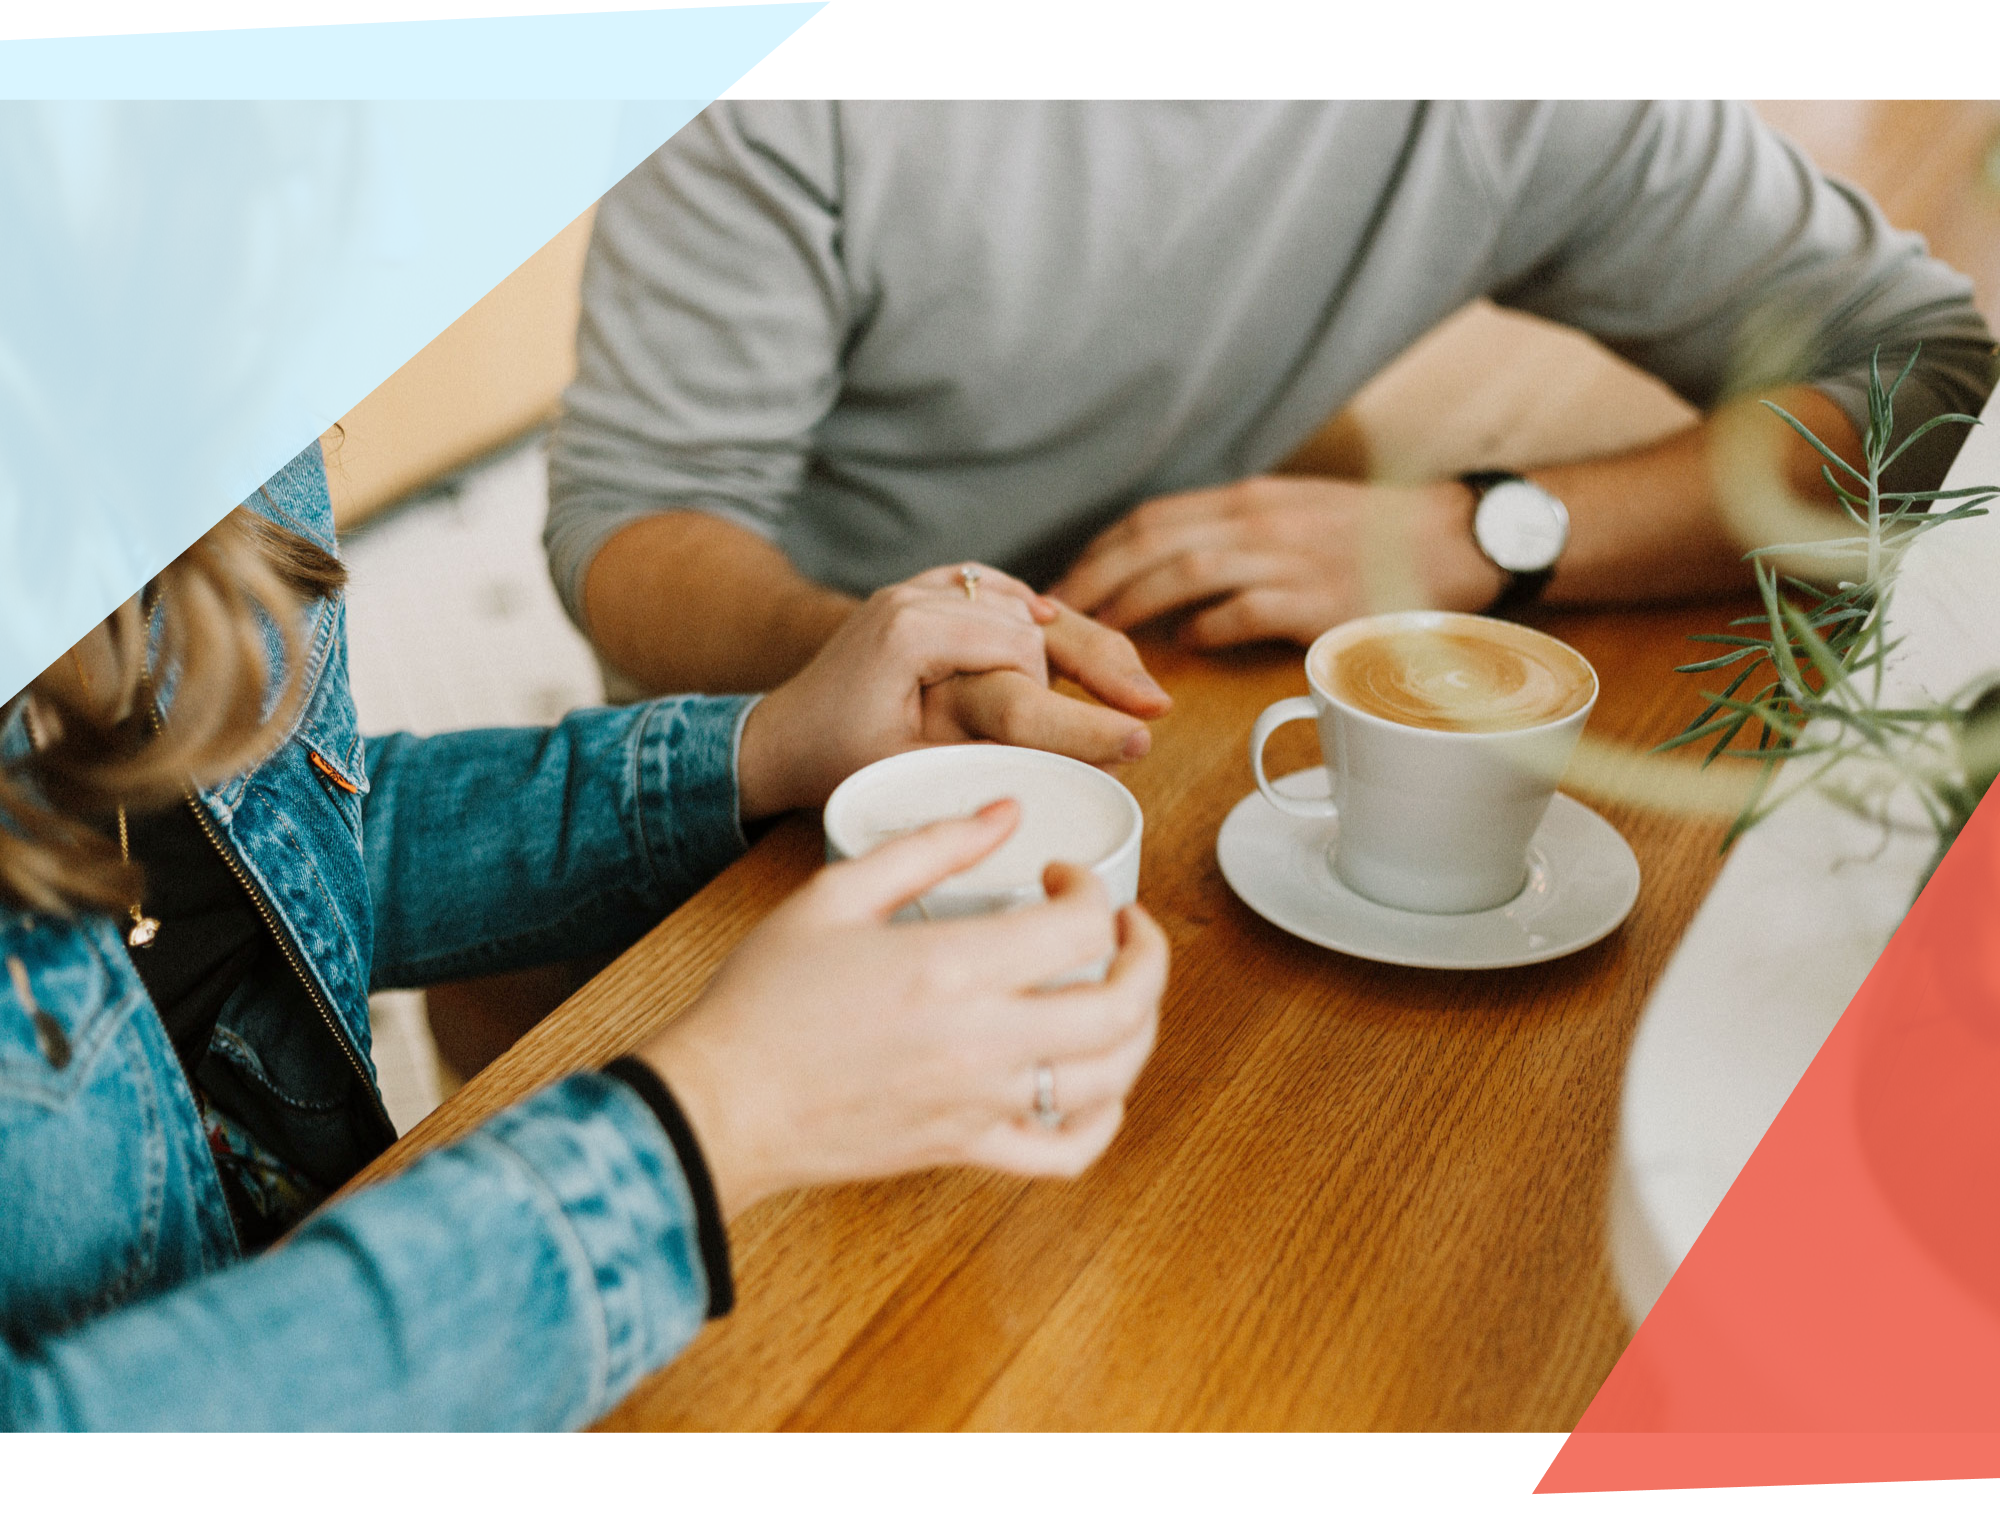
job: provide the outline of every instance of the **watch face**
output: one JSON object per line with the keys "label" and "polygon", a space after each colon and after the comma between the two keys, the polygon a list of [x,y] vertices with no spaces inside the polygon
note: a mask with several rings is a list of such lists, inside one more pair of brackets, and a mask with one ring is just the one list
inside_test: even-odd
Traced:
{"label": "watch face", "polygon": [[1554,564],[1567,544],[1569,521],[1565,504],[1545,490],[1526,480],[1509,480],[1493,486],[1481,496],[1474,518],[1475,538],[1486,555],[1506,571],[1524,573],[1543,571]]}

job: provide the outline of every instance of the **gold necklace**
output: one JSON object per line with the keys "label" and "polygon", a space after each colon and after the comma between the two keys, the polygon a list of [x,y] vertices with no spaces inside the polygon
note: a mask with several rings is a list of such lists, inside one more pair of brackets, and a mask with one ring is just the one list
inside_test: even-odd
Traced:
{"label": "gold necklace", "polygon": [[[139,903],[133,903],[128,910],[132,925],[126,937],[127,946],[134,948],[149,948],[160,933],[161,921],[144,914]],[[130,866],[129,841],[126,811],[122,801],[117,808],[117,817],[121,857]]]}
{"label": "gold necklace", "polygon": [[[161,920],[145,915],[140,904],[134,903],[128,909],[131,925],[125,941],[132,948],[147,948],[153,944],[161,929]],[[117,823],[122,861],[129,867],[131,863],[127,815],[123,802],[117,805]],[[94,692],[91,679],[82,661],[81,642],[70,653],[79,681],[88,697]],[[141,666],[142,678],[150,683],[150,668],[142,657]],[[153,610],[149,607],[146,616],[150,628]]]}
{"label": "gold necklace", "polygon": [[[132,924],[126,937],[128,948],[150,948],[161,930],[161,921],[144,914],[140,904],[135,902],[128,910]],[[126,808],[120,801],[117,813],[121,858],[127,866],[131,865]],[[141,678],[150,687],[150,669],[147,658],[142,651],[141,660]],[[144,609],[149,633],[152,627],[155,606],[150,604]],[[78,671],[88,689],[88,675],[84,673],[79,656]]]}

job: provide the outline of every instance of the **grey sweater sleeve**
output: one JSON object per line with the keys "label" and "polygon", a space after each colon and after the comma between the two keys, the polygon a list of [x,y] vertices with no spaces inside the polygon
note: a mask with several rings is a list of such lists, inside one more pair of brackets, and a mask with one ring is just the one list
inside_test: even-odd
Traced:
{"label": "grey sweater sleeve", "polygon": [[653,512],[684,507],[710,512],[774,540],[803,476],[812,431],[835,400],[850,303],[839,253],[839,154],[836,104],[747,102],[714,104],[608,193],[599,207],[584,273],[576,380],[564,394],[564,412],[551,440],[550,507],[545,539],[557,591],[580,624],[583,574],[599,549],[617,530]]}
{"label": "grey sweater sleeve", "polygon": [[[1946,410],[1976,414],[1996,380],[1994,342],[1974,305],[1970,280],[1929,256],[1921,237],[1893,229],[1864,192],[1824,174],[1741,103],[1580,103],[1467,106],[1468,136],[1487,161],[1504,214],[1490,290],[1496,301],[1576,326],[1664,381],[1698,407],[1787,382],[1812,382],[1863,425],[1871,354],[1879,344],[1888,380],[1920,343],[1921,361],[1894,405],[1902,431]],[[1932,433],[1898,468],[1909,484],[1937,484],[1958,448],[1963,430]]]}

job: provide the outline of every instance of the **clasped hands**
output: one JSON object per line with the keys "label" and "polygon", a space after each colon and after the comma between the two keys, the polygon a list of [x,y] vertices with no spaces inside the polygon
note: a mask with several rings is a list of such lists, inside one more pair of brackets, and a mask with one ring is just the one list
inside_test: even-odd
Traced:
{"label": "clasped hands", "polygon": [[[739,752],[739,805],[746,823],[788,808],[821,804],[845,775],[880,758],[918,747],[981,740],[1038,748],[1105,765],[1137,759],[1151,748],[1148,722],[1167,712],[1171,703],[1127,638],[993,568],[975,564],[971,596],[956,564],[877,591],[854,612],[802,670],[756,705],[745,725]],[[1072,678],[1095,698],[1080,700],[1049,687],[1056,677]]]}

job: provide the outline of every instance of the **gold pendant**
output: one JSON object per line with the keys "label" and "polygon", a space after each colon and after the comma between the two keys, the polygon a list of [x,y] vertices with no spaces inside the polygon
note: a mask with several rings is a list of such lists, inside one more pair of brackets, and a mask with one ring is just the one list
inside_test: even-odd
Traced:
{"label": "gold pendant", "polygon": [[[158,919],[144,915],[140,907],[135,904],[128,909],[132,924],[125,940],[130,948],[146,948],[151,946],[159,933],[161,925]],[[122,803],[117,806],[117,824],[122,861],[130,865],[129,839],[126,810]]]}

